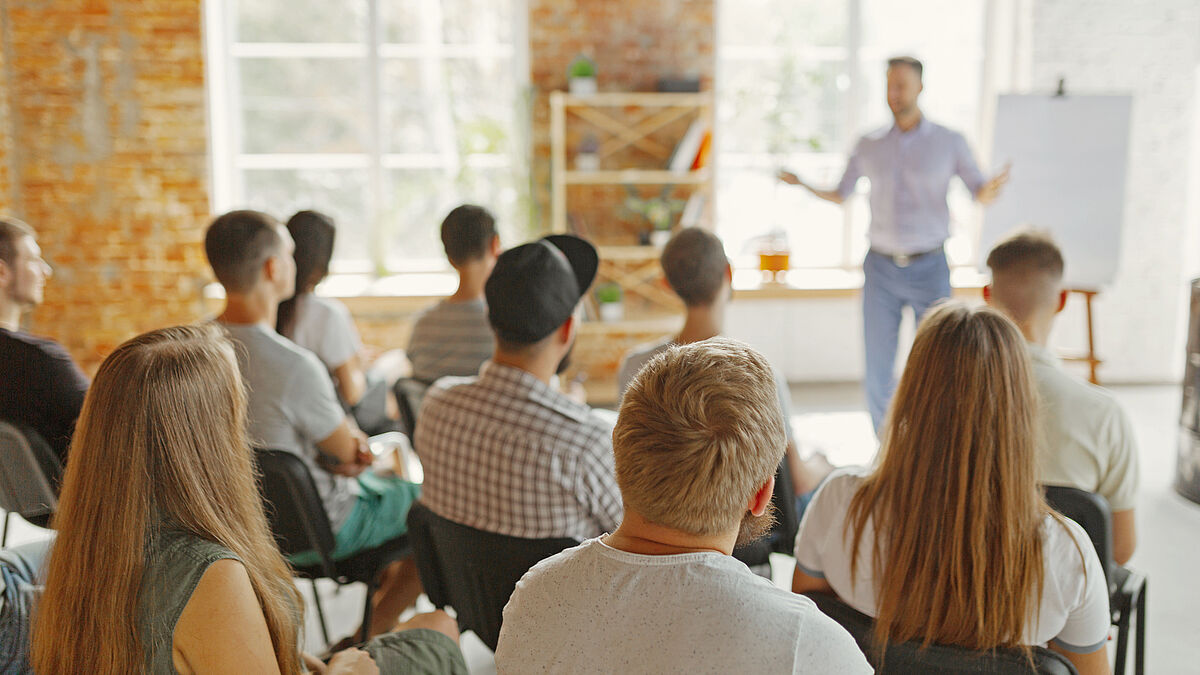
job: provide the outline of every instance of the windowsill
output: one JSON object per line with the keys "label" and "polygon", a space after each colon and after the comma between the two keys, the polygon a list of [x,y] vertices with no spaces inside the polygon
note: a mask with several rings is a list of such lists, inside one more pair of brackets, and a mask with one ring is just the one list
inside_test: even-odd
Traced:
{"label": "windowsill", "polygon": [[[321,296],[333,297],[351,302],[384,299],[431,302],[451,295],[457,287],[457,277],[453,271],[439,272],[401,273],[375,279],[366,274],[348,274],[332,275],[319,285],[318,292]],[[790,269],[779,282],[765,282],[763,273],[756,269],[741,268],[734,271],[733,285],[735,296],[740,298],[759,299],[814,297],[855,297],[861,292],[863,277],[861,270],[827,269]],[[957,290],[976,291],[987,283],[986,277],[973,267],[958,267],[951,270],[951,287]],[[219,299],[225,296],[219,284],[213,283],[205,287],[204,296],[210,299]]]}

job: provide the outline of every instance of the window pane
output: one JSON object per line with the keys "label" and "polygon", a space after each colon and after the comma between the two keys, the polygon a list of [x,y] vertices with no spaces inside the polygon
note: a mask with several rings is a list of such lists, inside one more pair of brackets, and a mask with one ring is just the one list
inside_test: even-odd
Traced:
{"label": "window pane", "polygon": [[227,0],[235,6],[236,18],[234,42],[294,42],[343,43],[364,41],[366,18],[366,0]]}
{"label": "window pane", "polygon": [[[452,132],[446,110],[448,104],[442,92],[439,69],[436,65],[423,64],[421,59],[388,59],[383,62],[382,73],[383,77],[382,90],[388,152],[431,153],[444,146]],[[446,123],[435,127],[434,120],[441,120]]]}
{"label": "window pane", "polygon": [[720,150],[777,154],[794,152],[808,148],[819,151],[840,150],[847,145],[841,137],[843,118],[839,82],[844,82],[844,65],[840,62],[802,60],[791,54],[777,59],[725,59],[719,63],[719,97],[721,133],[717,136]]}
{"label": "window pane", "polygon": [[422,41],[422,0],[379,0],[380,17],[383,24],[383,40],[388,43],[418,43]]}
{"label": "window pane", "polygon": [[497,43],[511,43],[513,15],[511,0],[442,0],[444,42],[449,43],[472,43],[476,44]]}
{"label": "window pane", "polygon": [[514,128],[514,100],[516,86],[509,59],[448,59],[444,66],[444,75],[458,137],[457,147],[461,153],[505,153],[511,148],[509,135]]}
{"label": "window pane", "polygon": [[258,209],[285,220],[297,211],[311,209],[325,213],[334,219],[338,229],[334,254],[335,260],[353,262],[355,267],[369,269],[369,251],[372,247],[370,241],[367,209],[368,199],[368,178],[366,170],[322,170],[258,169],[242,171],[244,203],[250,208]]}
{"label": "window pane", "polygon": [[387,267],[394,269],[403,269],[407,259],[422,258],[433,260],[440,259],[444,256],[439,237],[439,229],[441,220],[453,205],[453,196],[448,189],[450,181],[445,172],[433,170],[391,170],[386,177],[388,193],[382,221],[388,254]]}
{"label": "window pane", "polygon": [[249,153],[287,153],[364,152],[367,145],[367,126],[365,80],[367,76],[363,59],[327,58],[244,58],[238,60],[243,122],[242,151]]}

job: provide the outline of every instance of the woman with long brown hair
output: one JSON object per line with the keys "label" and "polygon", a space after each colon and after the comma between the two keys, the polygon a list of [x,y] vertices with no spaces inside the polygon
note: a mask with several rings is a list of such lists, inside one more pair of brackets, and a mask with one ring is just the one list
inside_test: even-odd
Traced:
{"label": "woman with long brown hair", "polygon": [[[253,460],[245,432],[246,400],[232,345],[215,324],[160,329],[126,341],[104,361],[85,400],[75,435],[54,526],[59,533],[48,563],[44,594],[35,612],[31,659],[37,673],[298,673],[303,667],[297,644],[303,605],[288,568],[271,537],[255,484]],[[461,654],[452,639],[433,629],[377,637],[362,650],[348,650],[333,657],[326,673],[369,673],[413,666],[413,653],[427,672],[463,671]],[[418,624],[445,630],[446,616],[423,618]],[[305,657],[303,664],[325,670],[321,663]]]}
{"label": "woman with long brown hair", "polygon": [[845,470],[834,473],[815,495],[798,533],[793,591],[832,591],[850,606],[875,618],[876,643],[916,641],[955,645],[975,650],[1046,645],[1070,658],[1082,675],[1110,672],[1105,647],[1110,621],[1104,574],[1089,538],[1077,524],[1053,513],[1043,500],[1035,475],[1035,397],[1026,345],[1016,326],[995,310],[948,301],[929,312],[921,322],[885,426],[878,465],[872,470]]}

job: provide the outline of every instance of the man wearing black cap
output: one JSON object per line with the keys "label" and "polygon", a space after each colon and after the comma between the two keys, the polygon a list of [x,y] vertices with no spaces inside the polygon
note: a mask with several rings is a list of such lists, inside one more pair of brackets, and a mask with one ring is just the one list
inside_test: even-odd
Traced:
{"label": "man wearing black cap", "polygon": [[611,440],[612,424],[558,390],[555,375],[564,368],[574,342],[579,320],[577,308],[595,277],[598,261],[596,250],[584,240],[570,235],[553,235],[502,253],[485,286],[489,322],[496,336],[496,352],[474,378],[442,378],[428,391],[418,417],[415,439],[425,471],[421,501],[440,516],[477,529],[522,538],[574,538],[581,541],[615,529],[624,512],[615,476]]}

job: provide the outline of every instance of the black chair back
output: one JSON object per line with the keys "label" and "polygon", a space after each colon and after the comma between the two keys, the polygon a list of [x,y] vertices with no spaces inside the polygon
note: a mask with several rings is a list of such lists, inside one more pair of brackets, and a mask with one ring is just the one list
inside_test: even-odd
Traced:
{"label": "black chair back", "polygon": [[415,378],[408,377],[398,379],[394,385],[393,390],[399,411],[402,429],[411,439],[415,434],[417,416],[421,403],[430,384]]}
{"label": "black chair back", "polygon": [[309,469],[297,455],[288,451],[269,449],[256,449],[255,454],[260,474],[260,488],[272,532],[282,552],[286,555],[315,550],[321,558],[323,571],[327,577],[337,577],[330,554],[335,546],[334,533]]}
{"label": "black chair back", "polygon": [[1092,542],[1103,567],[1108,586],[1111,592],[1116,575],[1117,566],[1113,557],[1112,542],[1112,521],[1111,510],[1106,499],[1098,494],[1071,487],[1059,486],[1044,486],[1043,490],[1047,501],[1054,510],[1079,524],[1085,531]]}
{"label": "black chair back", "polygon": [[1034,668],[1020,650],[996,650],[988,652],[978,652],[959,647],[935,644],[924,647],[918,642],[889,644],[881,660],[875,648],[873,638],[874,622],[872,618],[850,607],[831,594],[811,592],[804,594],[814,601],[822,612],[844,627],[854,638],[878,674],[908,674],[947,675],[965,673],[996,675],[1026,675],[1032,673],[1047,675],[1077,675],[1077,669],[1063,656],[1046,648],[1034,647],[1032,652]]}
{"label": "black chair back", "polygon": [[785,456],[777,470],[775,487],[772,500],[775,512],[776,523],[766,537],[734,550],[733,556],[749,566],[769,564],[769,554],[774,552],[792,555],[799,522],[796,511],[795,496],[791,475]]}
{"label": "black chair back", "polygon": [[0,420],[0,508],[7,512],[16,513],[34,524],[44,525],[57,508],[56,486],[62,469],[57,458],[44,440],[31,428],[25,425]]}
{"label": "black chair back", "polygon": [[455,609],[460,630],[473,630],[489,648],[495,650],[500,632],[503,609],[521,576],[538,562],[578,543],[570,538],[525,539],[481,531],[443,518],[419,502],[410,507],[407,521],[409,538],[425,593],[437,608],[450,606]]}

